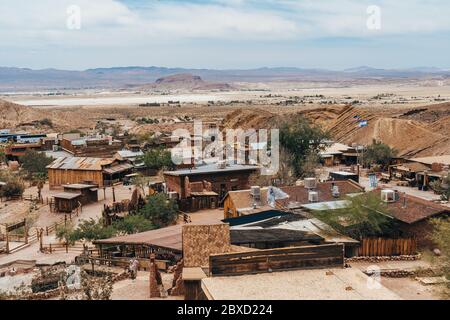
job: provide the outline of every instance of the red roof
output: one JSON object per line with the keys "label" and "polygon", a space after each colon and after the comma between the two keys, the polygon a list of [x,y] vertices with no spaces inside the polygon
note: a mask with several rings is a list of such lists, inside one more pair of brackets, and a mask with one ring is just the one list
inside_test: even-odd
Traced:
{"label": "red roof", "polygon": [[[364,192],[364,188],[356,182],[347,180],[345,181],[330,181],[321,183],[317,183],[315,191],[317,191],[319,197],[318,202],[322,202],[338,200],[342,200],[343,197],[349,194],[355,193],[359,193]],[[282,190],[289,195],[289,199],[279,200],[278,199],[278,203],[283,206],[287,207],[290,202],[296,202],[300,204],[304,204],[309,203],[308,194],[309,190],[302,186],[289,186],[287,187],[281,187]],[[340,198],[333,197],[332,192],[332,183],[339,188]]]}

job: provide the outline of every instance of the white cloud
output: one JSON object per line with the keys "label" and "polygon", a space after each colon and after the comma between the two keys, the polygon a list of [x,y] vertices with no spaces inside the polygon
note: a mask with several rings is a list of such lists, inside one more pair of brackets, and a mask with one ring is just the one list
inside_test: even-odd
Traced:
{"label": "white cloud", "polygon": [[[268,0],[256,1],[252,0],[212,1],[208,4],[163,1],[151,2],[148,7],[140,9],[131,9],[117,0],[41,0],[37,1],[21,0],[3,0],[0,10],[0,41],[5,45],[31,44],[38,45],[52,44],[57,45],[67,44],[89,46],[113,46],[188,40],[193,38],[235,40],[289,40],[326,37],[359,37],[420,32],[450,31],[450,21],[446,14],[450,8],[449,2],[435,0],[424,3],[417,0],[400,1],[334,0],[315,1],[311,0]],[[367,14],[366,7],[372,4],[378,4],[382,10],[382,29],[376,33],[369,31],[366,27]],[[80,6],[82,15],[82,27],[80,31],[66,30],[67,7],[73,4]]]}
{"label": "white cloud", "polygon": [[[133,65],[136,57],[161,58],[157,61],[169,61],[174,66],[184,54],[184,65],[194,61],[213,60],[239,62],[243,59],[251,63],[261,56],[267,61],[276,56],[284,58],[271,63],[279,65],[292,64],[301,58],[305,50],[312,50],[308,60],[324,52],[315,40],[337,37],[367,39],[373,37],[388,40],[390,47],[407,37],[409,42],[415,43],[416,38],[440,35],[450,32],[450,20],[447,15],[450,10],[450,1],[442,0],[279,0],[211,0],[207,3],[165,0],[161,1],[150,0],[130,6],[118,0],[0,0],[0,42],[2,46],[0,57],[10,63],[19,59],[14,55],[29,53],[31,58],[23,56],[21,62],[41,59],[47,65],[52,65],[52,58],[70,56],[74,65],[78,54],[84,53],[82,64],[107,63],[111,64],[120,60]],[[380,5],[382,16],[381,31],[369,31],[366,26],[367,15],[366,10],[369,5]],[[81,9],[81,30],[67,30],[67,7],[71,5],[78,5]],[[360,49],[355,44],[346,46],[345,41],[339,45],[350,52]],[[431,44],[441,47],[440,43],[429,40]],[[401,54],[411,54],[410,49]],[[304,44],[311,46],[302,48]]]}

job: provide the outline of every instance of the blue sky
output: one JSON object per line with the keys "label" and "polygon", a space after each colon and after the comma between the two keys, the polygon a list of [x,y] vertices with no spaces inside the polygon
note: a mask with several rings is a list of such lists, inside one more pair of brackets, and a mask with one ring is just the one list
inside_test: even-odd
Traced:
{"label": "blue sky", "polygon": [[[450,69],[450,18],[450,1],[444,0],[217,0],[202,1],[198,0],[183,1],[179,0],[1,0],[0,5],[0,66],[10,66],[36,68],[57,68],[78,70],[95,67],[126,66],[132,65],[229,69],[284,66],[315,68],[341,69],[363,65],[387,68],[404,68],[418,66],[433,66]],[[73,4],[80,9],[80,28],[67,29],[67,20],[75,17],[66,11]],[[368,28],[368,19],[373,27],[373,21],[380,22],[380,28]],[[367,8],[376,5],[380,14]]]}

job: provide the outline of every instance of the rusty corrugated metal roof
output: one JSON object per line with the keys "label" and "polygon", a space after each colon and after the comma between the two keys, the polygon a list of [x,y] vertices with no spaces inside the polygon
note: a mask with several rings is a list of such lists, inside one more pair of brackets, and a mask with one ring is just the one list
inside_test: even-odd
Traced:
{"label": "rusty corrugated metal roof", "polygon": [[111,164],[115,159],[92,158],[84,157],[64,157],[57,159],[47,166],[47,169],[75,170],[80,170],[101,171],[103,166]]}

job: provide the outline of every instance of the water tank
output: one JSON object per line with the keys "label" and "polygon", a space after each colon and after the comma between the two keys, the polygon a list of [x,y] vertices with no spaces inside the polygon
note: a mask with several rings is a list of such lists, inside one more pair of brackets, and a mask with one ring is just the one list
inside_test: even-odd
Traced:
{"label": "water tank", "polygon": [[396,193],[394,190],[386,189],[385,190],[381,190],[381,200],[386,203],[390,203],[395,202],[397,198]]}
{"label": "water tank", "polygon": [[178,198],[178,193],[176,192],[169,192],[168,195],[169,199],[174,200],[178,200],[179,196]]}
{"label": "water tank", "polygon": [[304,184],[305,188],[310,189],[315,189],[316,187],[317,182],[316,178],[305,178],[304,180]]}
{"label": "water tank", "polygon": [[319,195],[317,191],[309,191],[308,194],[308,200],[310,203],[314,203],[319,201]]}

